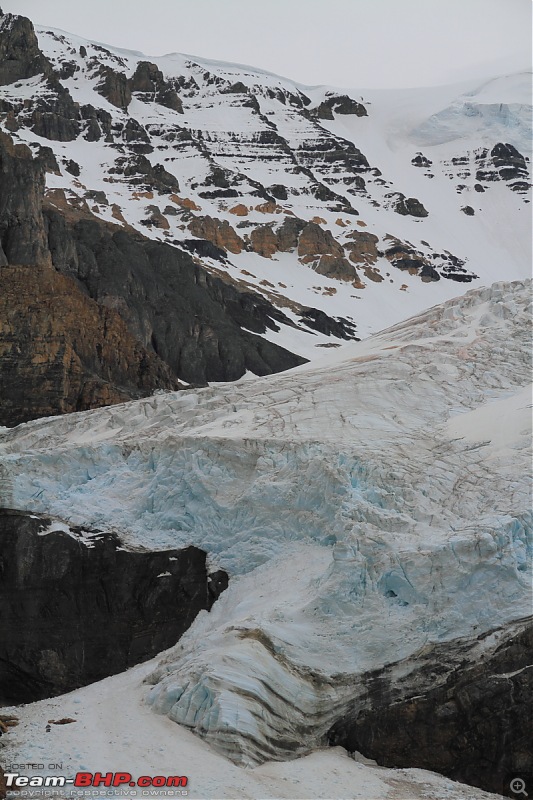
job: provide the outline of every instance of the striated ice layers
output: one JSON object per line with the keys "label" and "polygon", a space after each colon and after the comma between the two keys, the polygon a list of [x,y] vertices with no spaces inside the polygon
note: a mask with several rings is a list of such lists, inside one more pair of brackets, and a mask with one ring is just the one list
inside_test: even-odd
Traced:
{"label": "striated ice layers", "polygon": [[152,676],[147,698],[155,710],[194,730],[231,758],[250,763],[302,753],[317,745],[359,691],[358,675],[398,662],[398,674],[412,658],[431,645],[476,636],[531,613],[530,433],[531,429],[530,357],[531,283],[515,282],[472,291],[363,342],[350,344],[318,366],[300,368],[281,375],[154,397],[106,409],[28,423],[0,436],[2,504],[55,514],[75,523],[116,526],[132,545],[160,547],[194,544],[207,549],[213,562],[231,572],[230,586],[209,613],[203,612]]}

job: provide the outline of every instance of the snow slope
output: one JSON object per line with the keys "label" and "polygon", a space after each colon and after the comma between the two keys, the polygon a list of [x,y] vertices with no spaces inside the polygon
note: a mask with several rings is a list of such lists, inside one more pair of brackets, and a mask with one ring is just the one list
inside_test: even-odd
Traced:
{"label": "snow slope", "polygon": [[[129,771],[135,780],[141,775],[187,775],[187,789],[149,790],[148,796],[198,799],[221,798],[245,800],[249,798],[283,798],[287,800],[332,798],[358,800],[482,800],[497,797],[481,790],[452,781],[427,771],[415,769],[385,769],[356,753],[352,759],[342,748],[323,748],[305,757],[288,762],[272,762],[250,769],[233,764],[186,730],[175,725],[165,717],[154,715],[143,701],[144,689],[142,679],[153,666],[153,661],[61,697],[3,711],[11,711],[20,718],[20,724],[6,737],[2,755],[3,763],[40,763],[51,760],[62,765],[60,769],[45,769],[44,774],[73,776],[77,771],[104,772]],[[50,732],[46,732],[48,719],[75,718],[73,724],[52,726]],[[50,790],[48,796],[80,796],[80,790]],[[97,796],[103,800],[117,796],[100,789]],[[37,770],[17,769],[18,774],[33,775]]]}
{"label": "snow slope", "polygon": [[277,376],[166,394],[108,409],[31,422],[1,434],[2,504],[58,515],[73,522],[119,528],[131,544],[153,547],[197,544],[231,574],[230,586],[209,614],[203,613],[152,675],[148,702],[160,713],[200,734],[229,757],[249,764],[306,752],[316,746],[353,696],[356,675],[411,656],[427,645],[479,634],[530,614],[531,591],[530,382],[531,283],[513,282],[471,291],[360,343],[352,343],[314,367],[307,365]]}

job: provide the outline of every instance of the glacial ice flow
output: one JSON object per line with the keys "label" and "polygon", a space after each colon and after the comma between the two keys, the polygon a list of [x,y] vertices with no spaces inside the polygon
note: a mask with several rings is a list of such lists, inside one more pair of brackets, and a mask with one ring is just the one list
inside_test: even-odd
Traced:
{"label": "glacial ice flow", "polygon": [[194,544],[207,550],[213,563],[230,571],[230,586],[208,614],[204,611],[152,675],[147,699],[156,711],[195,731],[231,758],[247,763],[286,757],[313,749],[358,693],[357,675],[413,656],[426,645],[477,635],[530,613],[532,533],[530,482],[530,356],[531,282],[512,282],[471,291],[362,342],[348,344],[321,363],[274,376],[153,397],[105,409],[32,422],[0,433],[0,482],[3,504],[56,515],[74,523],[118,528],[130,544],[153,548]]}

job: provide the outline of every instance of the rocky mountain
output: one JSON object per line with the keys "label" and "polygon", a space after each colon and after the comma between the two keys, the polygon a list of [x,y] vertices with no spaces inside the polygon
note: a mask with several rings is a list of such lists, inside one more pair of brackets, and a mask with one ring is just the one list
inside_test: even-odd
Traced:
{"label": "rocky mountain", "polygon": [[[256,69],[174,54],[152,59],[37,26],[24,17],[6,13],[0,17],[0,262],[5,325],[0,334],[2,377],[7,380],[0,422],[11,425],[30,418],[103,405],[186,384],[233,380],[248,372],[263,375],[292,367],[350,339],[360,338],[475,285],[522,277],[528,271],[530,102],[527,73],[461,86],[398,92],[341,91],[326,87],[306,87]],[[31,303],[35,310],[26,326],[19,311]]]}
{"label": "rocky mountain", "polygon": [[0,427],[0,612],[0,702],[31,703],[5,712],[21,718],[3,755],[27,775],[52,742],[65,770],[140,770],[163,776],[176,770],[176,752],[187,753],[193,796],[267,796],[483,798],[485,791],[512,794],[511,778],[533,775],[528,732],[531,683],[531,282],[530,150],[531,130],[530,73],[524,72],[429,89],[374,91],[303,85],[254,68],[175,54],[154,58],[90,41],[0,11]]}

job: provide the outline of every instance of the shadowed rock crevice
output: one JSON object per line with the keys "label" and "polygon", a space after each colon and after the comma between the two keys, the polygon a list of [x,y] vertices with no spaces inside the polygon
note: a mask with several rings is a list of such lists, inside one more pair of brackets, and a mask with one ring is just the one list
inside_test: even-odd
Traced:
{"label": "shadowed rock crevice", "polygon": [[0,703],[28,702],[64,693],[122,671],[151,657],[174,644],[191,624],[200,610],[208,610],[227,586],[227,574],[220,571],[210,576],[207,571],[205,552],[195,547],[157,552],[127,550],[116,534],[73,527],[44,516],[3,509],[0,513],[0,602],[3,634],[0,644]]}

